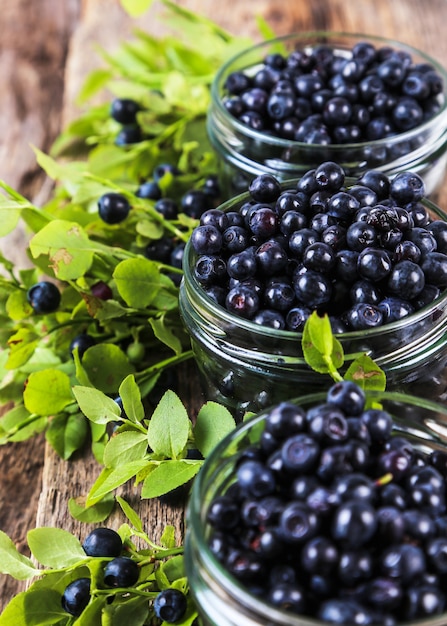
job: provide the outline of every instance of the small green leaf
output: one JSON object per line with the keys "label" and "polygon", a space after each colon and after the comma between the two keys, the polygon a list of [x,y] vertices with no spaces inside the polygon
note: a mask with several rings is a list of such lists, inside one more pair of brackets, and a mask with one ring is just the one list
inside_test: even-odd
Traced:
{"label": "small green leaf", "polygon": [[82,447],[86,439],[88,432],[87,422],[85,418],[82,414],[77,413],[69,415],[65,414],[59,415],[52,419],[45,433],[46,439],[62,459],[67,460],[71,457],[73,453]]}
{"label": "small green leaf", "polygon": [[134,527],[137,531],[142,532],[144,528],[143,523],[141,519],[135,510],[121,497],[117,495],[116,500],[120,506],[123,512],[129,521]]}
{"label": "small green leaf", "polygon": [[58,413],[63,410],[66,406],[73,402],[73,397],[70,380],[67,374],[59,370],[53,369],[45,369],[30,374],[23,394],[24,404],[28,411],[42,416],[46,416]]}
{"label": "small green leaf", "polygon": [[193,461],[181,460],[177,461],[169,460],[161,462],[146,478],[143,483],[141,494],[141,498],[151,498],[158,497],[171,491],[184,484],[194,477],[198,472],[203,462],[201,461]]}
{"label": "small green leaf", "polygon": [[230,412],[223,406],[215,402],[209,401],[200,410],[193,430],[195,442],[197,447],[204,457],[208,456],[217,444],[236,427],[235,421]]}
{"label": "small green leaf", "polygon": [[25,292],[21,290],[14,290],[8,297],[6,304],[6,310],[8,315],[12,320],[17,321],[28,318],[32,313],[32,306],[28,303]]}
{"label": "small green leaf", "polygon": [[34,258],[44,255],[49,256],[49,265],[53,270],[56,277],[62,280],[76,279],[84,275],[92,265],[94,248],[87,235],[78,222],[70,222],[63,220],[53,220],[36,233],[29,243],[30,250]]}
{"label": "small green leaf", "polygon": [[0,572],[3,574],[7,574],[18,580],[26,580],[40,574],[40,571],[35,567],[30,559],[19,552],[14,544],[7,534],[0,530]]}
{"label": "small green leaf", "polygon": [[129,375],[124,379],[119,388],[119,394],[121,398],[125,412],[130,421],[137,422],[142,422],[145,415],[143,404],[141,400],[141,393],[133,375]]}
{"label": "small green leaf", "polygon": [[121,465],[140,460],[145,457],[147,450],[147,437],[145,433],[133,431],[125,431],[116,434],[111,438],[104,449],[103,462],[106,467],[115,468]]}
{"label": "small green leaf", "polygon": [[[314,312],[307,320],[303,330],[302,343],[303,354],[307,364],[315,371],[324,374],[328,374],[337,375],[337,370],[343,365],[344,359],[344,353],[341,343],[332,335],[331,328],[330,335],[326,335],[324,339],[318,337],[318,328],[327,333],[327,327],[325,323],[320,326],[319,320],[323,319]],[[332,349],[328,352],[329,337],[331,338],[332,344]],[[313,343],[316,336],[317,344]],[[318,346],[322,347],[323,353]]]}
{"label": "small green leaf", "polygon": [[86,505],[90,506],[97,503],[108,494],[125,483],[133,477],[148,464],[148,460],[140,460],[131,462],[115,468],[104,468],[91,488],[86,500]]}
{"label": "small green leaf", "polygon": [[119,293],[128,306],[136,308],[145,308],[155,299],[160,288],[160,273],[157,264],[149,259],[139,258],[123,260],[117,265],[113,274],[117,287]]}
{"label": "small green leaf", "polygon": [[112,344],[102,343],[89,348],[83,357],[82,364],[90,382],[98,389],[106,393],[116,393],[121,383],[126,376],[134,373],[135,369],[119,346]]}
{"label": "small green leaf", "polygon": [[384,372],[368,355],[364,354],[354,360],[348,368],[344,376],[344,380],[351,380],[363,389],[368,390],[384,391],[386,387],[386,376]]}
{"label": "small green leaf", "polygon": [[150,318],[149,322],[152,328],[157,339],[158,339],[177,354],[180,354],[182,350],[182,345],[180,340],[174,333],[170,327],[165,323],[164,317],[160,318]]}
{"label": "small green leaf", "polygon": [[152,4],[153,0],[120,0],[123,7],[126,11],[131,17],[139,17],[149,9]]}
{"label": "small green leaf", "polygon": [[190,426],[190,421],[186,410],[179,397],[173,391],[169,390],[162,397],[153,414],[149,423],[148,432],[148,442],[151,449],[158,455],[169,458],[176,459],[184,449],[187,443]]}
{"label": "small green leaf", "polygon": [[84,523],[98,523],[103,521],[108,518],[114,507],[115,500],[112,494],[108,494],[95,505],[88,507],[85,506],[85,498],[81,497],[77,498],[70,498],[68,502],[68,509],[73,518]]}
{"label": "small green leaf", "polygon": [[309,317],[307,321],[307,330],[311,341],[316,350],[323,356],[330,357],[333,351],[333,336],[330,321],[327,315],[319,316],[315,310]]}
{"label": "small green leaf", "polygon": [[165,547],[166,549],[170,549],[175,547],[175,528],[171,525],[167,525],[164,530],[160,540],[161,545]]}
{"label": "small green leaf", "polygon": [[[120,626],[124,625],[135,626],[143,626],[147,623],[148,613],[148,603],[147,598],[137,596],[131,597],[120,603],[113,603],[105,606],[103,616],[106,612],[108,621],[101,622],[109,626]],[[83,626],[90,626],[94,622],[90,621]],[[78,621],[75,625],[78,626]]]}
{"label": "small green leaf", "polygon": [[17,369],[27,362],[33,354],[38,344],[39,336],[33,331],[26,328],[20,328],[17,332],[8,339],[9,353],[8,359],[6,365],[7,369]]}
{"label": "small green leaf", "polygon": [[60,528],[40,527],[28,531],[27,536],[27,541],[31,551],[36,560],[40,563],[51,568],[56,568],[67,567],[81,561],[87,557],[77,537],[65,530]]}
{"label": "small green leaf", "polygon": [[117,421],[121,416],[121,410],[117,403],[112,399],[107,396],[101,391],[90,387],[78,386],[73,386],[73,393],[78,404],[84,415],[95,424],[105,424],[112,421]]}

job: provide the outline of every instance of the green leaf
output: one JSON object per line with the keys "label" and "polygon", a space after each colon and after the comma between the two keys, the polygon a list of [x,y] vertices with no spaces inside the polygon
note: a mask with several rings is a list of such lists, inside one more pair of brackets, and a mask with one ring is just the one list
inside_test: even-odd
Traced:
{"label": "green leaf", "polygon": [[97,503],[108,494],[125,483],[133,477],[148,464],[148,460],[139,460],[124,464],[116,468],[104,468],[91,488],[86,501],[86,505],[90,506]]}
{"label": "green leaf", "polygon": [[23,206],[23,204],[5,196],[3,193],[0,193],[0,237],[4,237],[13,231],[17,227]]}
{"label": "green leaf", "polygon": [[[320,318],[315,311],[307,320],[303,330],[302,343],[303,354],[307,364],[315,371],[324,374],[337,375],[337,370],[344,364],[344,354],[342,345],[332,334],[331,328],[329,326],[330,335],[328,335],[328,328],[324,318]],[[329,348],[329,336],[333,347]]]}
{"label": "green leaf", "polygon": [[91,347],[84,355],[82,360],[82,364],[90,382],[98,389],[106,393],[116,393],[122,381],[129,375],[134,373],[135,369],[119,346],[112,344],[108,344],[102,343]]}
{"label": "green leaf", "polygon": [[134,527],[137,531],[142,532],[144,528],[143,523],[141,519],[135,510],[121,497],[117,495],[116,500],[120,506],[123,512],[129,521]]}
{"label": "green leaf", "polygon": [[51,420],[50,424],[45,433],[46,439],[62,459],[67,460],[71,457],[74,452],[82,447],[86,439],[88,432],[87,421],[83,415],[78,413],[69,415],[64,414],[57,416]]}
{"label": "green leaf", "polygon": [[[143,626],[149,622],[147,622],[148,614],[148,602],[147,598],[137,596],[128,598],[124,602],[118,603],[113,603],[105,607],[104,611],[107,615],[108,621],[104,621],[103,624],[107,624],[107,626],[121,626],[125,625],[134,626]],[[92,622],[85,622],[85,626],[91,626]]]}
{"label": "green leaf", "polygon": [[84,415],[91,421],[96,424],[106,424],[112,421],[117,421],[121,416],[121,410],[117,403],[112,399],[107,396],[101,391],[90,387],[78,386],[73,386],[73,393],[78,404]]}
{"label": "green leaf", "polygon": [[26,580],[40,574],[40,570],[36,569],[31,560],[27,557],[21,554],[17,549],[13,541],[9,538],[7,534],[0,530],[0,572],[3,574],[7,574],[18,580]]}
{"label": "green leaf", "polygon": [[108,494],[95,505],[88,507],[85,506],[85,498],[81,497],[75,498],[70,498],[68,502],[68,509],[73,518],[84,523],[98,523],[103,521],[108,518],[114,507],[115,503],[115,499],[112,494]]}
{"label": "green leaf", "polygon": [[96,93],[102,88],[104,87],[108,80],[112,78],[113,74],[109,69],[100,68],[90,72],[85,81],[77,97],[77,103],[81,105],[91,98]]}
{"label": "green leaf", "polygon": [[140,258],[126,259],[117,265],[113,274],[116,284],[119,293],[128,306],[136,308],[144,308],[151,304],[156,297],[160,288],[160,272],[156,263],[148,259]]}
{"label": "green leaf", "polygon": [[309,317],[307,321],[307,330],[311,341],[315,349],[323,356],[330,357],[333,351],[333,336],[330,321],[328,315],[320,316],[314,311]]}
{"label": "green leaf", "polygon": [[61,528],[41,527],[28,531],[27,536],[27,542],[32,553],[38,562],[51,568],[58,568],[67,567],[75,564],[87,558],[79,540],[71,533]]}
{"label": "green leaf", "polygon": [[137,422],[142,422],[145,415],[143,404],[141,400],[141,393],[133,375],[129,375],[124,379],[119,388],[119,394],[121,398],[125,412],[130,421]]}
{"label": "green leaf", "polygon": [[180,354],[182,351],[182,345],[180,340],[174,333],[171,328],[167,325],[164,317],[160,318],[149,318],[149,322],[157,339],[173,350],[176,354]]}
{"label": "green leaf", "polygon": [[386,376],[384,372],[368,355],[364,354],[353,361],[348,368],[344,376],[344,380],[351,380],[365,390],[369,390],[384,391],[386,387]]}
{"label": "green leaf", "polygon": [[150,448],[158,455],[174,459],[176,459],[184,449],[187,443],[190,426],[190,421],[186,410],[179,397],[173,391],[169,390],[162,397],[153,414],[149,423],[148,432],[148,440]]}
{"label": "green leaf", "polygon": [[139,17],[149,9],[153,2],[153,0],[120,0],[123,7],[126,11],[131,17]]}
{"label": "green leaf", "polygon": [[171,491],[184,484],[194,477],[198,472],[203,462],[199,461],[178,460],[180,461],[167,460],[161,462],[144,480],[141,493],[141,498],[151,498],[158,497]]}
{"label": "green leaf", "polygon": [[140,460],[147,454],[147,437],[145,433],[133,431],[125,431],[116,434],[110,439],[106,446],[104,451],[103,462],[106,467],[115,468],[121,465]]}
{"label": "green leaf", "polygon": [[62,280],[74,280],[84,275],[90,268],[93,262],[94,248],[86,233],[78,223],[55,219],[45,226],[31,239],[29,246],[34,259],[44,254],[49,257],[49,267],[53,269],[56,277]]}
{"label": "green leaf", "polygon": [[32,330],[25,328],[20,328],[16,333],[9,338],[8,345],[10,349],[8,359],[6,365],[7,369],[18,369],[25,363],[26,363],[33,354],[39,341],[39,336]]}
{"label": "green leaf", "polygon": [[175,547],[175,528],[171,525],[167,525],[164,530],[160,540],[161,545],[165,547],[166,549],[170,549]]}
{"label": "green leaf", "polygon": [[73,402],[73,396],[69,377],[64,372],[54,369],[46,369],[44,370],[31,373],[28,379],[23,395],[24,404],[28,411],[43,416],[47,416],[61,412],[66,406]]}
{"label": "green leaf", "polygon": [[204,457],[208,456],[217,444],[236,427],[235,421],[230,412],[223,406],[215,402],[209,401],[200,410],[193,430],[195,442],[197,447]]}
{"label": "green leaf", "polygon": [[6,304],[6,310],[8,315],[11,319],[16,321],[28,318],[32,313],[32,308],[27,300],[25,291],[21,290],[14,290],[8,297]]}
{"label": "green leaf", "polygon": [[0,616],[0,626],[51,626],[59,623],[68,616],[61,606],[61,594],[53,589],[43,589],[39,590],[31,590],[20,593],[12,599]]}

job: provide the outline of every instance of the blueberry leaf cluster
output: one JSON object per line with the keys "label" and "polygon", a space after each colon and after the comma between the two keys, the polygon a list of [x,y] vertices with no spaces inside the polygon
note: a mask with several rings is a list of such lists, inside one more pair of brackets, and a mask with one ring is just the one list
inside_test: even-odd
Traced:
{"label": "blueberry leaf cluster", "polygon": [[82,543],[80,539],[64,529],[47,527],[36,528],[28,531],[27,540],[31,558],[22,554],[6,534],[0,530],[0,570],[19,580],[30,580],[29,589],[13,597],[0,616],[0,624],[32,624],[39,626],[49,624],[85,626],[104,624],[112,626],[124,623],[140,626],[174,622],[182,626],[191,625],[198,615],[188,592],[188,584],[183,567],[183,547],[176,545],[174,528],[168,525],[165,529],[157,545],[145,531],[143,522],[134,509],[122,498],[117,499],[128,520],[116,531],[99,527],[89,533]]}
{"label": "blueberry leaf cluster", "polygon": [[[330,375],[334,381],[349,380],[355,382],[361,389],[383,391],[386,386],[386,376],[382,369],[365,353],[350,355],[345,355],[342,345],[333,333],[330,320],[327,314],[321,316],[315,310],[307,319],[303,329],[302,344],[303,354],[307,364],[316,372]],[[343,376],[341,371],[346,361],[350,361],[349,365],[345,370]]]}
{"label": "blueberry leaf cluster", "polygon": [[134,480],[137,485],[141,484],[141,498],[149,498],[162,496],[189,482],[200,469],[206,456],[235,426],[234,419],[226,408],[211,401],[206,402],[201,408],[193,424],[185,407],[175,392],[171,390],[166,391],[150,416],[146,416],[139,388],[133,375],[128,375],[120,385],[119,391],[123,409],[122,413],[117,403],[95,387],[77,385],[72,389],[78,405],[85,416],[96,425],[106,429],[113,426],[113,434],[104,446],[102,460],[103,468],[85,498],[84,507],[76,508],[75,503],[71,502],[71,511],[74,516],[83,518],[90,508],[100,506],[99,512],[90,511],[90,519],[100,520],[113,492],[129,480]]}
{"label": "blueberry leaf cluster", "polygon": [[[192,357],[189,341],[178,314],[178,286],[182,275],[181,253],[197,221],[199,209],[186,203],[185,197],[199,198],[210,209],[217,198],[202,189],[216,171],[216,158],[207,140],[205,118],[210,99],[210,86],[216,71],[228,57],[252,43],[246,39],[232,36],[212,22],[165,0],[167,35],[160,37],[138,30],[132,41],[123,42],[113,54],[99,51],[106,64],[88,76],[77,100],[83,111],[60,134],[48,155],[34,147],[37,163],[55,185],[50,199],[40,207],[0,180],[0,236],[4,237],[22,225],[30,237],[25,250],[30,267],[21,268],[0,254],[0,346],[0,404],[13,407],[0,417],[0,444],[25,440],[42,431],[60,456],[67,460],[90,439],[93,451],[99,462],[108,438],[105,425],[85,418],[71,389],[76,385],[96,388],[111,398],[117,395],[120,383],[133,374],[142,396],[153,408],[151,393],[167,371]],[[105,88],[114,100],[91,106],[90,100]],[[170,258],[152,257],[148,249],[167,244]],[[160,196],[172,208],[169,217],[156,204]],[[116,222],[117,197],[126,217]],[[106,218],[101,211],[105,198],[112,198]]]}

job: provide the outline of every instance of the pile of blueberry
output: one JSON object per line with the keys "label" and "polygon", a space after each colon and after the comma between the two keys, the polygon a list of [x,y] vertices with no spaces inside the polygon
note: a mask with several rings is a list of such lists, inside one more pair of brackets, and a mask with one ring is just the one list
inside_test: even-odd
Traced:
{"label": "pile of blueberry", "polygon": [[[87,556],[104,559],[103,582],[104,588],[131,588],[136,584],[139,578],[140,569],[137,562],[126,556],[122,555],[123,545],[120,535],[114,530],[107,528],[97,528],[88,535],[83,544],[83,548]],[[153,606],[155,617],[164,622],[173,623],[181,619],[186,612],[187,604],[186,596],[179,590],[174,588],[166,588],[158,593],[154,599]],[[80,616],[91,600],[91,578],[83,577],[75,580],[67,586],[63,593],[61,601],[63,609],[68,613],[74,616]]]}
{"label": "pile of blueberry", "polygon": [[260,440],[243,449],[237,457],[233,482],[224,493],[215,496],[208,505],[207,520],[211,528],[209,548],[231,576],[235,577],[247,590],[279,609],[339,625],[368,624],[392,626],[402,621],[411,621],[441,614],[447,609],[447,509],[446,504],[447,452],[438,449],[426,454],[393,428],[392,416],[382,408],[365,408],[365,394],[354,382],[342,381],[329,388],[325,402],[305,409],[291,402],[282,402],[267,412]]}
{"label": "pile of blueberry", "polygon": [[262,63],[251,71],[235,71],[228,75],[224,87],[223,105],[229,113],[250,128],[284,138],[311,144],[343,144],[377,140],[411,130],[434,116],[442,107],[443,79],[430,63],[414,63],[410,53],[389,46],[377,47],[367,42],[358,42],[350,50],[342,52],[326,45],[291,52],[288,56],[276,53],[266,56]]}
{"label": "pile of blueberry", "polygon": [[275,177],[265,174],[253,179],[249,187],[249,198],[236,210],[211,209],[203,214],[191,237],[191,245],[195,254],[193,273],[199,284],[214,301],[235,315],[278,330],[301,331],[307,318],[313,310],[329,315],[334,333],[373,328],[401,319],[435,300],[447,286],[447,222],[431,214],[422,202],[425,192],[424,182],[417,173],[403,172],[391,179],[378,170],[367,170],[352,185],[345,185],[345,171],[337,164],[328,160],[304,174],[295,187],[284,189]]}

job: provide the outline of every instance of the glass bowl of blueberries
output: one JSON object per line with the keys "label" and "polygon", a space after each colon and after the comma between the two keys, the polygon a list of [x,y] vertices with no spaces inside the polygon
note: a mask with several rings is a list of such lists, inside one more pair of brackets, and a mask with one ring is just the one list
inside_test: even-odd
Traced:
{"label": "glass bowl of blueberries", "polygon": [[447,407],[408,395],[390,392],[364,392],[353,382],[341,380],[320,393],[278,403],[241,424],[216,447],[195,479],[186,515],[185,566],[192,593],[205,626],[322,626],[326,624],[392,626],[415,624],[422,626],[444,626],[447,620],[447,508],[446,504],[447,454]]}
{"label": "glass bowl of blueberries", "polygon": [[348,355],[368,354],[385,373],[389,390],[409,392],[437,401],[445,401],[447,386],[447,213],[426,198],[424,180],[415,172],[402,172],[390,178],[380,170],[367,170],[356,178],[348,178],[340,164],[328,161],[308,171],[300,179],[281,182],[269,173],[254,177],[246,192],[203,214],[185,249],[179,301],[180,315],[189,334],[207,397],[225,405],[237,415],[259,410],[283,399],[321,389],[322,376],[311,369],[303,357],[302,342],[304,324],[313,310],[329,317],[333,334],[340,341],[348,364]]}
{"label": "glass bowl of blueberries", "polygon": [[378,168],[390,175],[409,168],[424,177],[428,195],[436,193],[444,177],[447,160],[447,73],[441,64],[424,53],[405,44],[377,37],[323,31],[295,34],[263,42],[238,54],[221,67],[214,80],[207,125],[210,140],[221,161],[222,185],[229,197],[243,190],[254,175],[270,173],[282,180],[297,177],[324,161],[332,160],[341,164],[349,176],[357,176],[367,169]]}

